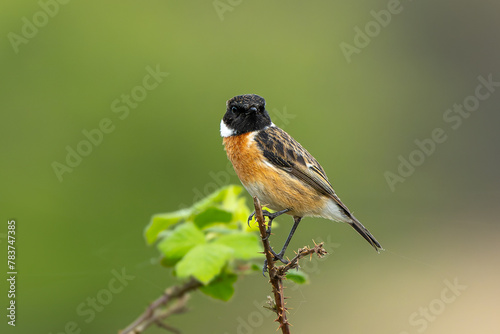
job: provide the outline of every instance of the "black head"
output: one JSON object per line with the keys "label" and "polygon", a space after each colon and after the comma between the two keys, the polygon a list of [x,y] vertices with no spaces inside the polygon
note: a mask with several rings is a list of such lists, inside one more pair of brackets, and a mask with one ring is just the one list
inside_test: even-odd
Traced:
{"label": "black head", "polygon": [[265,108],[265,99],[259,96],[251,94],[236,96],[227,101],[227,109],[225,114],[221,123],[221,135],[224,137],[232,136],[263,129],[272,124],[270,117]]}

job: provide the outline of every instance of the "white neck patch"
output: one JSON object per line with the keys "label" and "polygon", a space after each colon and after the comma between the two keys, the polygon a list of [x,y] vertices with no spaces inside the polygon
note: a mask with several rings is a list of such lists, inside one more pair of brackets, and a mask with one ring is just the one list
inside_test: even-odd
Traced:
{"label": "white neck patch", "polygon": [[221,120],[220,131],[221,137],[229,137],[235,134],[235,132],[234,130],[229,128],[224,122],[225,121]]}

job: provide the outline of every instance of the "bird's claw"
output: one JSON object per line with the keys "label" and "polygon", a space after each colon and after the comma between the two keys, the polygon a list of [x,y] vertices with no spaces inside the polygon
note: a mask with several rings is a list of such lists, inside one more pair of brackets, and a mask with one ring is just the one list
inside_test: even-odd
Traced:
{"label": "bird's claw", "polygon": [[[268,240],[268,239],[271,234],[271,228],[272,222],[275,217],[272,217],[273,214],[272,214],[265,210],[263,210],[263,216],[268,217],[269,217],[268,226],[266,230],[266,236],[261,239],[264,241]],[[250,223],[253,218],[255,215],[255,210],[248,218],[247,223],[250,228]]]}
{"label": "bird's claw", "polygon": [[[271,229],[272,221],[280,214],[274,213],[270,213],[270,212],[266,210],[262,210],[263,214],[264,217],[268,217],[269,219],[268,223],[267,224],[268,226],[266,230],[266,236],[263,238],[261,239],[264,241],[268,239],[271,234]],[[250,228],[250,223],[253,218],[254,218],[256,213],[255,214],[255,210],[248,218],[247,223]]]}
{"label": "bird's claw", "polygon": [[247,224],[250,228],[250,223],[254,216],[255,216],[256,212],[255,211],[248,217]]}
{"label": "bird's claw", "polygon": [[266,236],[263,238],[261,239],[264,241],[268,240],[271,234],[271,222],[268,223],[268,228],[266,230]]}
{"label": "bird's claw", "polygon": [[[276,254],[271,248],[271,252],[273,255],[274,256],[273,261],[278,261],[278,260],[284,264],[288,264],[290,262],[287,260],[283,259],[283,255],[285,254]],[[265,274],[268,270],[268,265],[267,258],[264,262],[264,265],[262,269],[263,276],[265,277]]]}
{"label": "bird's claw", "polygon": [[[268,217],[268,220],[266,232],[266,236],[263,237],[262,240],[265,241],[269,238],[271,234],[272,222],[275,218],[285,213],[290,211],[290,209],[286,209],[284,210],[272,213],[266,210],[262,210],[263,217]],[[272,261],[280,261],[286,265],[290,261],[283,259],[285,247],[279,254],[275,253],[274,250],[270,249],[271,252],[274,257]],[[250,221],[255,217],[256,213],[255,210],[248,218],[247,223],[250,227]],[[266,259],[263,267],[262,272],[264,276],[268,269],[267,266],[267,259]]]}

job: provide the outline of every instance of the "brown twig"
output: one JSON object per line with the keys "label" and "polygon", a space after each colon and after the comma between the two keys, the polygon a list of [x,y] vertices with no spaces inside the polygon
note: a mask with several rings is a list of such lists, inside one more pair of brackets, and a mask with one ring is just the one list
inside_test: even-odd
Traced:
{"label": "brown twig", "polygon": [[298,268],[298,261],[302,258],[314,255],[312,254],[317,254],[319,258],[323,257],[323,256],[327,255],[327,251],[323,247],[324,243],[322,241],[319,245],[315,243],[315,247],[311,248],[310,249],[308,245],[298,250],[295,257],[288,263],[285,265],[278,267],[278,275],[283,276],[291,269]]}
{"label": "brown twig", "polygon": [[257,197],[254,197],[255,215],[259,228],[264,248],[264,253],[266,257],[269,276],[274,296],[274,310],[278,316],[278,317],[275,321],[279,322],[283,334],[290,334],[289,324],[286,315],[286,310],[283,291],[282,277],[277,275],[278,271],[275,265],[274,256],[271,252],[271,248],[267,237],[266,227],[261,205]]}
{"label": "brown twig", "polygon": [[278,317],[275,321],[279,322],[280,324],[279,328],[281,329],[283,334],[290,334],[290,325],[287,319],[283,283],[287,272],[291,269],[298,267],[298,262],[301,258],[315,254],[321,257],[327,254],[326,250],[323,247],[323,243],[317,244],[312,249],[307,246],[298,250],[295,257],[289,263],[288,264],[276,267],[275,265],[274,256],[271,252],[271,247],[267,235],[265,221],[260,203],[257,197],[254,197],[255,217],[258,224],[264,249],[264,253],[266,257],[268,273],[274,296],[274,305],[271,305],[271,309],[276,313]]}
{"label": "brown twig", "polygon": [[[178,333],[180,332],[176,329],[164,324],[162,321],[171,315],[183,313],[187,311],[186,304],[189,292],[202,286],[202,283],[194,279],[192,279],[182,285],[172,287],[166,290],[164,294],[152,303],[146,310],[146,311],[124,330],[119,332],[119,334],[137,334],[141,333],[152,324],[156,324],[174,333]],[[169,301],[178,300],[171,308],[161,309],[161,307],[166,306]]]}

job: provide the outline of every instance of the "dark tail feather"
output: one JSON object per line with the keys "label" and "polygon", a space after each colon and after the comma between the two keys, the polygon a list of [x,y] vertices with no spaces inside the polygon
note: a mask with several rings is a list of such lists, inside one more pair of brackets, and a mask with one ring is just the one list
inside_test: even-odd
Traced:
{"label": "dark tail feather", "polygon": [[349,224],[366,240],[372,245],[377,252],[379,252],[379,250],[383,250],[382,246],[380,244],[372,235],[355,217],[351,215],[352,220]]}

